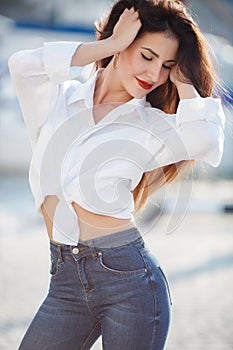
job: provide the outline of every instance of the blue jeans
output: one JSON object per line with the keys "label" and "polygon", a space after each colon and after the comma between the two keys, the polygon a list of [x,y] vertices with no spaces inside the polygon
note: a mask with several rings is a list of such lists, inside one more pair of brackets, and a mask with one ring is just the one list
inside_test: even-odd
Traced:
{"label": "blue jeans", "polygon": [[19,348],[21,350],[79,350],[90,349],[99,336],[102,335],[103,350],[160,350],[164,348],[170,321],[171,299],[167,280],[157,261],[145,244],[138,229],[134,227],[124,231],[80,243],[76,246],[60,245],[50,242],[51,252],[51,280],[48,294],[35,316],[26,333]]}

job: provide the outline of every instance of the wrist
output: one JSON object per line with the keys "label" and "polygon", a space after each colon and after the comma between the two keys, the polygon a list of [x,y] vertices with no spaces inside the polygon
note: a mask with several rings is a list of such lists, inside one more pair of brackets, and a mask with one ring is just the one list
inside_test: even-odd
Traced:
{"label": "wrist", "polygon": [[122,50],[121,47],[122,43],[119,43],[119,40],[117,39],[113,36],[103,39],[106,50],[109,54],[106,56],[108,57],[118,53]]}
{"label": "wrist", "polygon": [[179,81],[178,80],[175,84],[179,95],[180,99],[187,99],[191,98],[200,97],[200,96],[195,88],[192,84],[193,83],[183,83]]}
{"label": "wrist", "polygon": [[106,39],[107,44],[109,47],[109,51],[111,51],[111,55],[117,54],[118,53],[124,50],[129,46],[128,43],[121,38],[115,37],[114,34],[112,36]]}

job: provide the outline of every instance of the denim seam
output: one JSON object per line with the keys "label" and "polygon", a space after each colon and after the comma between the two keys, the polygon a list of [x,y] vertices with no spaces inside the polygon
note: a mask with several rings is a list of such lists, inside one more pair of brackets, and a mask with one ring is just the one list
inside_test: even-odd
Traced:
{"label": "denim seam", "polygon": [[157,315],[158,317],[158,303],[156,295],[156,292],[151,281],[150,275],[150,271],[149,267],[146,262],[143,252],[138,248],[139,252],[141,255],[147,267],[149,273],[148,276],[149,282],[152,292],[152,293],[154,300],[154,316],[155,314],[154,323],[154,328],[152,334],[154,335],[151,338],[151,349],[154,343],[155,337],[156,323],[158,322],[156,318]]}
{"label": "denim seam", "polygon": [[101,321],[102,320],[98,320],[98,321],[93,328],[89,334],[84,341],[84,342],[80,350],[83,350],[85,345],[86,345],[86,344],[90,337],[93,333]]}
{"label": "denim seam", "polygon": [[[155,311],[155,315],[157,315],[157,300],[155,291],[151,282],[151,280],[150,275],[148,275],[150,283],[151,288],[153,293],[154,303]],[[144,255],[139,248],[137,248],[139,252],[142,257],[143,260],[148,272],[150,273],[150,270],[147,263],[146,262]]]}
{"label": "denim seam", "polygon": [[[94,283],[93,283],[91,278],[90,277],[88,265],[88,256],[87,258],[85,268],[88,281],[88,282],[90,286],[89,292],[92,293],[94,292]],[[100,321],[100,320],[95,314],[92,310],[87,299],[87,296],[86,298],[86,304],[88,308],[88,309],[92,316],[95,320]]]}
{"label": "denim seam", "polygon": [[94,290],[94,284],[91,277],[89,276],[91,276],[89,272],[88,262],[88,258],[87,256],[86,262],[85,269],[87,277],[88,282],[90,286],[90,292],[93,292]]}
{"label": "denim seam", "polygon": [[86,288],[83,283],[82,278],[81,272],[79,267],[77,263],[77,267],[79,278],[79,279],[84,290],[85,299],[86,305],[90,314],[94,319],[95,321],[99,321],[99,320],[92,311],[88,303],[86,294],[85,292]]}
{"label": "denim seam", "polygon": [[86,302],[86,304],[89,311],[91,315],[94,319],[95,320],[100,322],[100,318],[97,317],[92,310],[87,299],[85,300]]}
{"label": "denim seam", "polygon": [[167,277],[166,276],[164,272],[160,266],[158,267],[165,281],[167,288],[170,302],[171,306],[173,304],[172,301],[171,291],[170,288]]}

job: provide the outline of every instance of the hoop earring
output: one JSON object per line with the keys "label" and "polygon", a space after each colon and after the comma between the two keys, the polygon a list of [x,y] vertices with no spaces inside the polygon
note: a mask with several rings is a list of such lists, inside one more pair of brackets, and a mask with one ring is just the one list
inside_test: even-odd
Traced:
{"label": "hoop earring", "polygon": [[118,68],[119,62],[119,53],[118,53],[114,55],[113,62],[113,68],[116,69]]}

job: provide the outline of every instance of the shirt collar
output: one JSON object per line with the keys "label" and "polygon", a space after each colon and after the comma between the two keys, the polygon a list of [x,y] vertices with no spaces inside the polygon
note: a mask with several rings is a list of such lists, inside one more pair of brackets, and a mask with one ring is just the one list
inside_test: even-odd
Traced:
{"label": "shirt collar", "polygon": [[[68,105],[71,105],[70,104],[84,99],[86,106],[89,108],[93,107],[93,98],[96,80],[99,75],[104,69],[105,68],[99,68],[94,74],[91,78],[90,78],[84,83],[83,83],[81,88],[77,88],[71,95],[68,100]],[[145,97],[139,99],[135,98],[132,99],[124,104],[122,105],[132,105],[135,107],[145,107],[146,101],[146,96],[143,96]]]}

